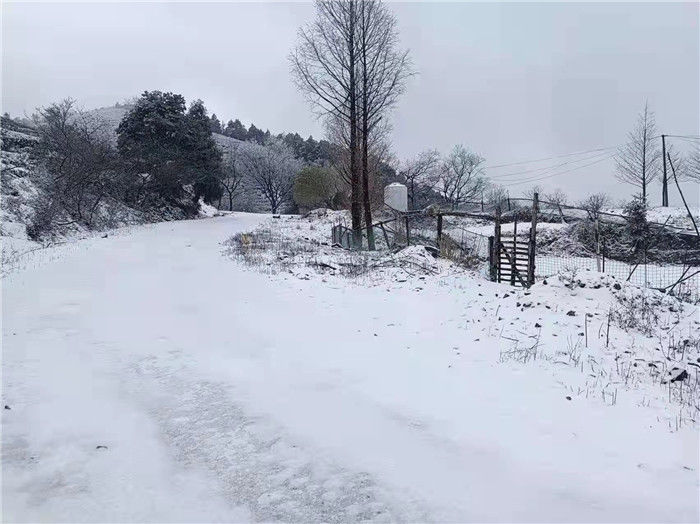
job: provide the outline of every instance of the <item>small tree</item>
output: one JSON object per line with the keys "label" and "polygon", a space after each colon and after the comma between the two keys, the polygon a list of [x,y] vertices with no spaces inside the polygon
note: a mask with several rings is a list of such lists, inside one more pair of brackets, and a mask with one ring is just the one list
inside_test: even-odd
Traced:
{"label": "small tree", "polygon": [[638,253],[646,248],[646,244],[649,237],[650,229],[647,217],[648,206],[646,201],[642,195],[636,195],[632,200],[625,205],[624,210],[626,217],[626,229],[630,237],[634,244],[634,252]]}
{"label": "small tree", "polygon": [[564,191],[558,188],[553,191],[548,193],[543,196],[543,200],[552,204],[556,206],[560,206],[568,204],[568,197]]}
{"label": "small tree", "polygon": [[241,160],[246,175],[252,186],[268,203],[273,214],[278,212],[282,206],[289,203],[291,199],[294,177],[301,168],[301,164],[284,144],[277,140],[272,140],[265,146],[249,142],[241,145]]}
{"label": "small tree", "polygon": [[423,187],[432,188],[436,178],[435,174],[440,166],[440,154],[437,150],[431,149],[420,152],[412,159],[405,161],[399,172],[407,187],[409,203],[411,208],[416,208],[417,195]]}
{"label": "small tree", "polygon": [[333,172],[325,168],[314,166],[307,166],[301,170],[294,181],[293,192],[294,201],[299,207],[312,208],[323,206],[330,208],[334,208],[339,194],[338,187],[338,181]]}
{"label": "small tree", "polygon": [[609,196],[604,193],[595,193],[588,196],[579,203],[579,206],[587,211],[589,216],[593,220],[598,219],[601,211],[610,204]]}
{"label": "small tree", "polygon": [[228,210],[233,211],[233,201],[242,189],[242,183],[244,178],[243,171],[242,161],[240,157],[239,146],[237,145],[227,149],[224,153],[221,171],[222,171],[220,183],[223,191],[226,195],[228,200]]}
{"label": "small tree", "polygon": [[471,152],[462,145],[457,145],[443,161],[435,185],[436,189],[442,198],[454,209],[470,200],[480,196],[485,184],[482,167],[484,159],[476,153]]}
{"label": "small tree", "polygon": [[656,130],[654,113],[650,111],[646,103],[644,109],[639,115],[637,125],[628,135],[628,142],[618,151],[616,159],[617,173],[617,178],[622,181],[633,185],[641,189],[641,198],[646,202],[648,185],[658,176],[661,158],[661,154],[656,143]]}

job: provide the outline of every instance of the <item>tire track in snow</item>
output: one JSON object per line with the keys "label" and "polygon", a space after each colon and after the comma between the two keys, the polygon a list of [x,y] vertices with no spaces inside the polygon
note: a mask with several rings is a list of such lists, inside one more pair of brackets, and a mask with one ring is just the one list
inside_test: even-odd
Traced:
{"label": "tire track in snow", "polygon": [[147,409],[160,428],[178,463],[206,468],[218,478],[223,495],[236,505],[246,505],[257,521],[313,522],[382,521],[387,522],[428,521],[427,513],[420,502],[398,496],[376,482],[369,474],[341,468],[295,442],[275,423],[262,417],[250,417],[233,400],[233,391],[221,383],[188,379],[193,376],[185,366],[154,357],[147,357],[132,367],[140,382],[155,383],[158,389],[156,395],[149,397],[140,396],[140,401],[147,399]]}

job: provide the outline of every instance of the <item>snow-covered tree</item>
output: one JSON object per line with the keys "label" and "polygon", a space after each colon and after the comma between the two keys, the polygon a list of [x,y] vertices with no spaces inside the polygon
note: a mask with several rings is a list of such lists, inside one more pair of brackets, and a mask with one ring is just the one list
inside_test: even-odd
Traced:
{"label": "snow-covered tree", "polygon": [[407,186],[409,203],[411,208],[416,208],[417,193],[423,188],[432,188],[435,181],[435,174],[440,166],[440,153],[434,149],[429,149],[419,153],[413,158],[405,161],[401,167],[399,173]]}
{"label": "snow-covered tree", "polygon": [[485,186],[482,166],[485,159],[461,145],[456,145],[443,161],[436,180],[435,189],[446,202],[454,209],[468,201],[480,197],[481,193]]}
{"label": "snow-covered tree", "polygon": [[291,150],[278,140],[272,140],[265,146],[252,142],[242,143],[239,148],[240,158],[244,172],[250,184],[268,203],[272,213],[276,213],[291,200],[294,177],[300,170],[302,166],[301,162],[295,158]]}

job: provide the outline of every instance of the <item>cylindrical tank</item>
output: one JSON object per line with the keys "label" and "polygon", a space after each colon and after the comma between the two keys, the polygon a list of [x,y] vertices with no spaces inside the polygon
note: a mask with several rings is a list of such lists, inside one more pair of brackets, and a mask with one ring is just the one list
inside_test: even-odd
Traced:
{"label": "cylindrical tank", "polygon": [[404,212],[408,211],[407,187],[403,184],[399,183],[391,183],[384,188],[384,201],[387,206],[397,211]]}

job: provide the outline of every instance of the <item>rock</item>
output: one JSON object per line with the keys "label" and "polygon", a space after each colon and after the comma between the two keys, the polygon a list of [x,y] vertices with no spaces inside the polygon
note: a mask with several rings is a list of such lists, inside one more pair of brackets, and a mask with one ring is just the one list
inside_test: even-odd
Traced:
{"label": "rock", "polygon": [[621,285],[619,283],[615,283],[613,286],[613,287],[615,290],[619,290],[621,289]]}
{"label": "rock", "polygon": [[547,285],[547,281],[545,278],[542,282],[543,285]]}
{"label": "rock", "polygon": [[578,284],[579,287],[581,288],[585,288],[586,286],[587,285],[583,282],[579,281]]}
{"label": "rock", "polygon": [[567,316],[576,316],[576,312],[574,310],[570,310],[567,312]]}
{"label": "rock", "polygon": [[566,399],[570,401],[572,400],[572,397],[570,396],[566,396]]}
{"label": "rock", "polygon": [[536,321],[535,326],[537,328],[541,328],[542,326],[538,323]]}
{"label": "rock", "polygon": [[669,381],[672,383],[679,381],[687,380],[689,376],[686,370],[683,370],[673,378]]}
{"label": "rock", "polygon": [[11,408],[7,405],[5,405],[4,408],[6,410],[10,410]]}

